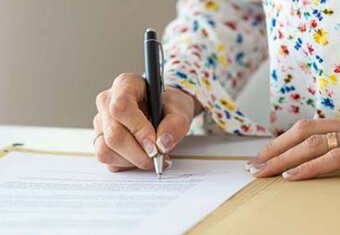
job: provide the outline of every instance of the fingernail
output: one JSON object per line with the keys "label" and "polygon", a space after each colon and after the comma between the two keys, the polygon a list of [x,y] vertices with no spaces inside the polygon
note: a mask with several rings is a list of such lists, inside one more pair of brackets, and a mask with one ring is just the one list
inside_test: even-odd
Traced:
{"label": "fingernail", "polygon": [[254,175],[262,171],[266,168],[267,164],[268,163],[260,163],[262,164],[257,164],[253,165],[250,169],[250,173]]}
{"label": "fingernail", "polygon": [[173,162],[170,160],[165,160],[166,165],[165,168],[166,170],[170,169],[173,165]]}
{"label": "fingernail", "polygon": [[249,161],[245,164],[245,168],[248,172],[252,166],[253,167],[256,162],[257,162],[258,158],[256,157],[255,157]]}
{"label": "fingernail", "polygon": [[300,168],[299,167],[295,167],[297,168],[294,168],[290,170],[286,171],[282,173],[283,178],[287,179],[291,178],[291,177],[296,175],[300,172]]}
{"label": "fingernail", "polygon": [[168,133],[164,133],[157,139],[156,143],[157,147],[161,150],[162,153],[168,153],[166,152],[170,151],[174,144],[174,140],[172,135]]}
{"label": "fingernail", "polygon": [[142,142],[144,149],[149,157],[151,158],[155,156],[158,152],[156,147],[150,139],[146,138],[142,141]]}

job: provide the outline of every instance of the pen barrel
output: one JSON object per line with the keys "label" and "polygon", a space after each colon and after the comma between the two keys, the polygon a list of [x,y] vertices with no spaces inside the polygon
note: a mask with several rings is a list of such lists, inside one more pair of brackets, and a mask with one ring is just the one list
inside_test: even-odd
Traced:
{"label": "pen barrel", "polygon": [[147,32],[145,36],[144,50],[145,62],[145,73],[146,87],[149,117],[152,124],[155,129],[156,130],[161,119],[162,115],[162,99],[161,94],[162,96],[161,74],[160,63],[159,48],[159,44],[157,40],[156,32]]}

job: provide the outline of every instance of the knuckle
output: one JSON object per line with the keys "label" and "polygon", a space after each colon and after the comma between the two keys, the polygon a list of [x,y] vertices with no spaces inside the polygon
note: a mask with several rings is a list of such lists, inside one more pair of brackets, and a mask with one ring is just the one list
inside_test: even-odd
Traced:
{"label": "knuckle", "polygon": [[106,90],[101,92],[96,96],[96,106],[98,107],[102,104],[106,102],[109,96],[108,93],[108,91]]}
{"label": "knuckle", "polygon": [[311,172],[312,172],[317,175],[321,175],[320,174],[319,170],[317,166],[317,162],[316,159],[312,159],[307,166],[308,166],[308,170]]}
{"label": "knuckle", "polygon": [[137,137],[141,137],[146,136],[150,133],[152,133],[152,129],[150,125],[150,128],[149,125],[142,120],[140,119],[136,119],[138,120],[135,120],[131,127],[129,127],[131,133],[138,139],[140,139]]}
{"label": "knuckle", "polygon": [[315,148],[319,147],[322,143],[323,142],[323,138],[322,135],[314,135],[308,138],[304,141],[304,145],[308,148]]}
{"label": "knuckle", "polygon": [[334,149],[328,152],[328,157],[330,161],[334,164],[336,164],[339,168],[340,166],[340,148],[336,149]]}
{"label": "knuckle", "polygon": [[276,140],[274,140],[270,142],[265,146],[264,151],[265,152],[270,152],[275,149],[276,144]]}
{"label": "knuckle", "polygon": [[338,118],[334,118],[336,119],[329,119],[330,124],[333,126],[340,126],[340,119]]}
{"label": "knuckle", "polygon": [[183,129],[181,130],[188,131],[189,129],[191,124],[191,120],[187,116],[182,114],[178,114],[176,118],[177,125],[181,127]]}
{"label": "knuckle", "polygon": [[303,131],[310,128],[313,124],[313,120],[309,119],[304,119],[300,120],[297,122],[296,123],[294,126],[295,129],[299,131]]}
{"label": "knuckle", "polygon": [[283,156],[284,155],[280,155],[266,162],[267,164],[266,169],[265,167],[266,174],[272,176],[277,174],[280,173],[286,169],[286,162]]}
{"label": "knuckle", "polygon": [[125,114],[129,106],[129,101],[126,97],[122,96],[119,96],[112,100],[110,104],[109,111],[113,118],[119,119],[120,118]]}
{"label": "knuckle", "polygon": [[282,170],[283,170],[287,169],[287,165],[286,158],[285,159],[284,155],[280,154],[277,158],[277,163],[276,163],[278,168]]}
{"label": "knuckle", "polygon": [[98,161],[102,163],[107,164],[111,162],[111,158],[110,153],[103,145],[99,145],[98,149],[96,151],[96,157]]}
{"label": "knuckle", "polygon": [[108,152],[107,152],[104,150],[99,150],[96,152],[97,160],[100,162],[106,164],[110,163],[110,158]]}
{"label": "knuckle", "polygon": [[122,74],[118,75],[114,81],[116,83],[127,82],[125,81],[129,79],[133,76],[135,75],[131,73],[120,73]]}
{"label": "knuckle", "polygon": [[105,142],[111,149],[115,149],[115,146],[118,146],[122,144],[123,143],[124,133],[123,129],[119,128],[115,128],[109,127],[104,130],[104,136]]}

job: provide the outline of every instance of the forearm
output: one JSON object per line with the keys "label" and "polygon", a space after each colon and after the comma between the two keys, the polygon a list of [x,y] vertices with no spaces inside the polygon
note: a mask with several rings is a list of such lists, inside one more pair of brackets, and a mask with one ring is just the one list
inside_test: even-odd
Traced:
{"label": "forearm", "polygon": [[[244,4],[237,6],[227,1],[214,1],[214,5],[208,5],[204,2],[193,0],[181,0],[179,4],[179,17],[167,27],[164,39],[164,46],[166,54],[165,75],[166,83],[182,90],[194,96],[200,105],[196,105],[198,114],[204,108],[213,118],[216,123],[226,132],[239,133],[240,119],[247,127],[248,133],[255,132],[256,127],[241,113],[233,99],[243,87],[248,77],[259,65],[266,55],[266,44],[264,35],[264,23],[260,17],[262,11],[257,4]],[[246,14],[249,18],[246,23],[241,20]],[[243,31],[252,32],[246,38]],[[249,30],[257,23],[253,32]]]}

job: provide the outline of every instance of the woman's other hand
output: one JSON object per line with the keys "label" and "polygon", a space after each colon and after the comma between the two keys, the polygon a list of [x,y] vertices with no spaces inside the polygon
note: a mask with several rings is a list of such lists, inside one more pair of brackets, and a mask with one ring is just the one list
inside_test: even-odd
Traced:
{"label": "woman's other hand", "polygon": [[315,120],[302,120],[298,122],[289,130],[269,143],[259,154],[256,158],[247,163],[246,168],[255,176],[260,178],[274,176],[281,174],[288,180],[302,180],[314,178],[320,175],[340,170],[340,148],[338,148],[337,143],[340,143],[340,120],[336,119],[319,119]]}

